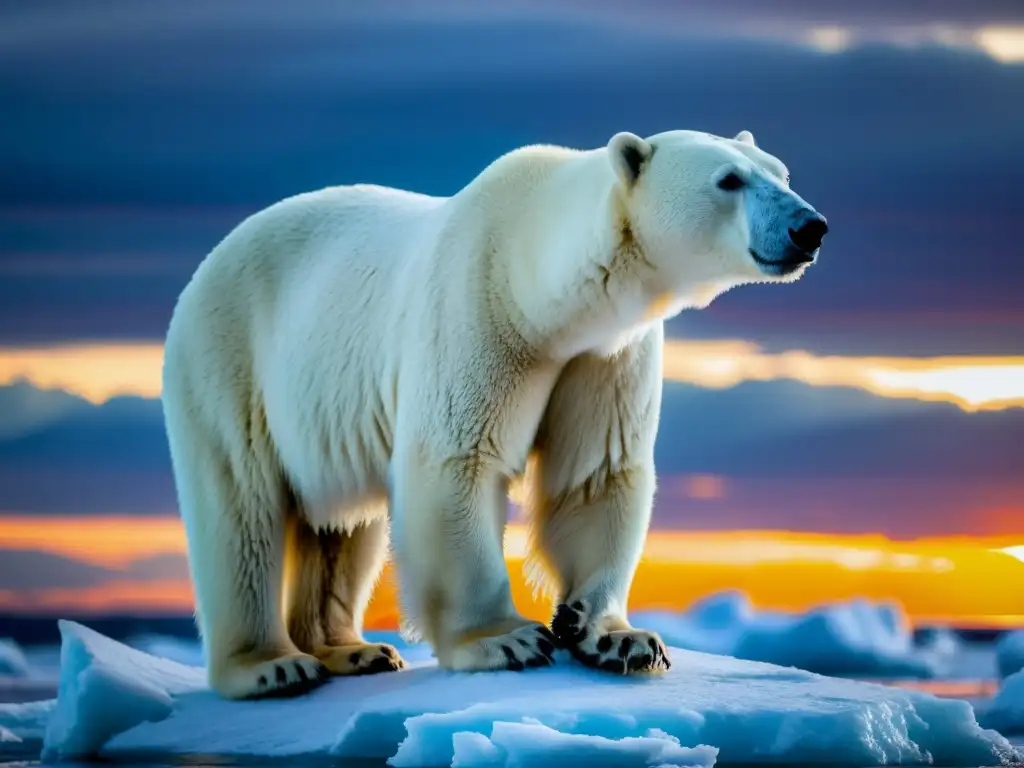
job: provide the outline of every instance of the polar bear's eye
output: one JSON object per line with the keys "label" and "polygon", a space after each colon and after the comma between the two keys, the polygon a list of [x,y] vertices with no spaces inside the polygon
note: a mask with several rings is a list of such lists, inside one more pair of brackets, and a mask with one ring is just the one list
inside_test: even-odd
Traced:
{"label": "polar bear's eye", "polygon": [[728,191],[736,191],[742,188],[745,184],[744,180],[737,174],[732,171],[721,178],[718,182],[718,187],[723,190]]}

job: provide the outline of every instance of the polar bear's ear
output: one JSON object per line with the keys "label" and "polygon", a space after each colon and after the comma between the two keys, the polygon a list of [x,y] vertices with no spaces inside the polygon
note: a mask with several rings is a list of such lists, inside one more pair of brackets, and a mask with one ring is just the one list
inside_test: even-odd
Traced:
{"label": "polar bear's ear", "polygon": [[753,134],[747,130],[741,130],[734,138],[734,140],[740,142],[748,144],[752,146],[756,146],[755,140]]}
{"label": "polar bear's ear", "polygon": [[649,143],[640,137],[630,132],[619,132],[610,139],[607,148],[610,161],[615,172],[620,181],[627,189],[633,187],[653,153],[653,149]]}

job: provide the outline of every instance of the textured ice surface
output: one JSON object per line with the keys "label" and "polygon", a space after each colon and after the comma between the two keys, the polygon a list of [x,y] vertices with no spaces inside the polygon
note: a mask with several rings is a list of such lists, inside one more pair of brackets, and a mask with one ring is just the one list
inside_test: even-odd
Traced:
{"label": "textured ice surface", "polygon": [[56,706],[47,724],[42,757],[45,761],[65,755],[90,754],[112,737],[144,722],[159,721],[171,714],[175,696],[205,688],[205,674],[202,669],[151,656],[110,639],[75,622],[59,621],[62,639],[60,679]]}
{"label": "textured ice surface", "polygon": [[72,622],[61,622],[63,662],[58,702],[46,734],[44,758],[96,755],[126,759],[181,759],[188,755],[365,757],[390,760],[393,765],[523,766],[615,763],[638,766],[773,763],[998,765],[1017,756],[1001,735],[980,728],[968,703],[890,687],[824,677],[794,669],[674,649],[672,671],[656,678],[620,677],[583,668],[560,653],[557,666],[520,673],[447,673],[424,661],[406,672],[334,680],[309,695],[289,700],[227,702],[205,688],[202,671],[136,651]]}

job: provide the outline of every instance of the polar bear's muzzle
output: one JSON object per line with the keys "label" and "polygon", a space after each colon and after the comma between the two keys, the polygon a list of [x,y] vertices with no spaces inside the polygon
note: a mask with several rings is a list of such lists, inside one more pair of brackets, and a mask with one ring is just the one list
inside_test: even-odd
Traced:
{"label": "polar bear's muzzle", "polygon": [[820,247],[824,236],[828,231],[827,220],[817,212],[808,210],[808,215],[805,221],[796,229],[790,228],[788,233],[792,244],[800,251],[807,254],[815,254]]}
{"label": "polar bear's muzzle", "polygon": [[789,189],[781,188],[762,179],[762,183],[751,188],[747,200],[747,213],[750,237],[749,254],[764,274],[776,276],[785,276],[815,262],[824,237],[828,231],[827,219]]}

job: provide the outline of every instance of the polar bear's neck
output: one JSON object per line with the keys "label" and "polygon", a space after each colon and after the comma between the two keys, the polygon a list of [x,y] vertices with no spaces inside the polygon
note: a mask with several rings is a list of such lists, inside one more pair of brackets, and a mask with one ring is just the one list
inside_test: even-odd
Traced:
{"label": "polar bear's neck", "polygon": [[585,351],[612,352],[662,318],[651,314],[652,296],[644,287],[649,265],[644,265],[640,244],[632,237],[616,187],[614,174],[603,149],[584,152],[551,148],[534,148],[517,162],[516,153],[503,159],[506,165],[497,175],[516,195],[500,198],[518,200],[501,214],[500,226],[509,246],[504,265],[514,304],[511,308],[523,335],[543,354],[565,360]]}

